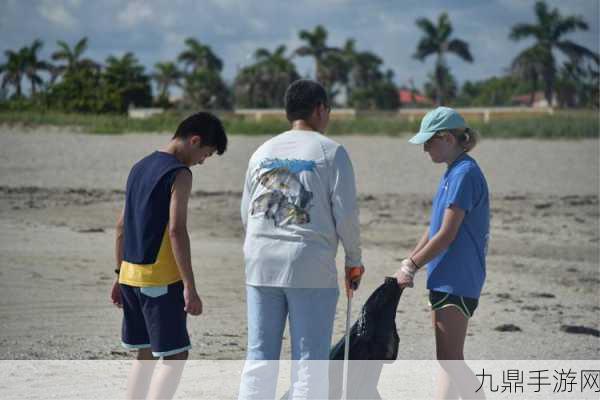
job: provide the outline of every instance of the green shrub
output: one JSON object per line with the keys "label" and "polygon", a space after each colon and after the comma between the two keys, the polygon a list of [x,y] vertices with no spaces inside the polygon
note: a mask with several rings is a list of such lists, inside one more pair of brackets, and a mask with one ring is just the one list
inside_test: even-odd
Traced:
{"label": "green shrub", "polygon": [[[38,111],[32,105],[10,102],[0,102],[0,124],[20,124],[28,126],[46,125],[67,126],[76,126],[89,133],[116,134],[131,132],[173,132],[179,123],[189,112],[170,111],[144,119],[131,119],[121,114],[90,114]],[[498,138],[599,138],[600,120],[598,114],[592,111],[557,112],[553,115],[540,116],[516,115],[493,119],[486,124],[478,120],[470,121],[470,125],[481,133],[483,137]],[[420,122],[419,118],[412,121],[383,114],[379,117],[372,115],[359,116],[355,119],[332,119],[326,133],[332,135],[354,134],[400,136],[407,136],[418,131]],[[260,121],[241,118],[230,113],[220,114],[226,130],[230,134],[259,135],[273,135],[289,129],[289,123],[281,118],[266,118]],[[20,106],[19,112],[15,110],[16,106]]]}

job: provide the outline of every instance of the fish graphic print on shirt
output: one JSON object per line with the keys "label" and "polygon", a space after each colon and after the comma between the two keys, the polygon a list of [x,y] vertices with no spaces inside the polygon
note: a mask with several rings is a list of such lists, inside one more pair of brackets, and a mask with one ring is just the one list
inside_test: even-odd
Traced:
{"label": "fish graphic print on shirt", "polygon": [[313,194],[305,188],[298,175],[303,171],[312,172],[317,164],[313,161],[290,159],[274,159],[263,160],[256,172],[259,184],[266,190],[253,201],[250,211],[251,215],[262,215],[267,219],[273,220],[275,226],[284,226],[290,224],[299,225],[309,223],[310,219],[309,209]]}

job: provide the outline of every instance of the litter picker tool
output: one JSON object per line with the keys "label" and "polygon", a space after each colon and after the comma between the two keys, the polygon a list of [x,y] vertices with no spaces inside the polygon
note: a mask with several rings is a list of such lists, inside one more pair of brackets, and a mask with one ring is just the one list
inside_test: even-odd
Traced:
{"label": "litter picker tool", "polygon": [[344,351],[343,372],[342,393],[341,400],[347,400],[348,373],[350,338],[350,330],[351,328],[350,324],[353,292],[358,288],[358,284],[363,270],[360,266],[350,268],[346,291],[347,297],[347,311],[346,318],[345,341]]}

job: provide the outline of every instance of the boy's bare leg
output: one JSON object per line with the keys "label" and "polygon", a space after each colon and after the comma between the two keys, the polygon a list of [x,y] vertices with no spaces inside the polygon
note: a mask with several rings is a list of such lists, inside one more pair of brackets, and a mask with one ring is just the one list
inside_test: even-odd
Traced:
{"label": "boy's bare leg", "polygon": [[174,355],[165,357],[158,365],[153,377],[147,397],[148,400],[157,399],[170,399],[174,396],[179,384],[185,363],[188,357],[188,350]]}
{"label": "boy's bare leg", "polygon": [[131,400],[136,399],[145,399],[149,388],[157,358],[153,357],[152,352],[150,348],[138,349],[137,357],[133,364],[132,368],[129,375],[128,381],[126,398]]}

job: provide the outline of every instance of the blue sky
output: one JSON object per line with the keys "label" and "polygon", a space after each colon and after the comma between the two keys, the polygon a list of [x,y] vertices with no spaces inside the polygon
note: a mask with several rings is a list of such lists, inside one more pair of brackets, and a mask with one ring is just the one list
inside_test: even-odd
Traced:
{"label": "blue sky", "polygon": [[[254,50],[259,47],[272,49],[284,43],[289,51],[302,45],[297,34],[302,28],[311,30],[320,23],[329,30],[329,45],[341,46],[347,38],[355,38],[358,50],[372,50],[384,60],[384,68],[394,70],[397,85],[407,84],[411,78],[419,88],[433,67],[433,58],[423,63],[412,58],[421,33],[414,21],[421,16],[436,20],[440,12],[448,12],[454,28],[454,37],[469,41],[475,61],[472,65],[449,55],[448,62],[459,82],[482,79],[503,73],[515,55],[532,41],[513,42],[508,37],[511,26],[518,22],[534,22],[533,0],[373,0],[369,1],[347,0],[196,0],[146,0],[0,0],[0,50],[16,49],[40,37],[45,43],[41,56],[46,57],[56,49],[56,40],[64,40],[71,45],[85,35],[90,39],[87,56],[102,62],[110,55],[120,55],[131,50],[150,71],[156,62],[174,60],[184,47],[184,39],[191,36],[211,46],[225,64],[223,75],[230,82],[239,68],[251,63]],[[563,15],[572,14],[583,16],[590,27],[589,31],[570,34],[570,39],[599,52],[599,0],[549,0],[549,6],[558,8]],[[312,59],[296,57],[295,62],[301,75],[312,74],[314,69]]]}

